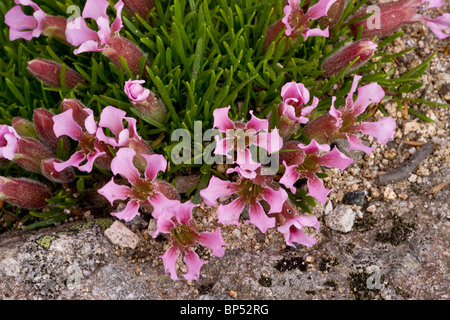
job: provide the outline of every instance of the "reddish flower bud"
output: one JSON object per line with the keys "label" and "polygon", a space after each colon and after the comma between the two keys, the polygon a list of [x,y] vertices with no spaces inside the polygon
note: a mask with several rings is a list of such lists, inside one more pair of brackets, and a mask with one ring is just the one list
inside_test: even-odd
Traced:
{"label": "reddish flower bud", "polygon": [[356,69],[360,67],[368,61],[372,56],[374,52],[378,45],[369,40],[361,40],[339,50],[324,61],[321,67],[325,72],[324,75],[328,77],[332,75],[336,75],[344,69],[354,60],[359,57],[359,59],[346,71],[348,72]]}
{"label": "reddish flower bud", "polygon": [[[36,130],[36,134],[43,143],[54,152],[56,152],[59,140],[54,133],[53,128],[54,123],[53,120],[53,114],[49,111],[45,109],[35,109],[34,111],[33,118],[34,126]],[[67,137],[61,137],[64,141],[64,150],[68,151],[70,146]]]}
{"label": "reddish flower bud", "polygon": [[150,11],[155,7],[155,3],[154,0],[122,0],[124,4],[126,10],[132,15],[138,14],[140,17],[145,18]]}
{"label": "reddish flower bud", "polygon": [[51,192],[48,187],[36,181],[23,178],[0,177],[0,199],[3,201],[8,202],[17,206],[29,209],[39,209],[47,205],[46,198],[51,198]]}
{"label": "reddish flower bud", "polygon": [[[263,50],[266,51],[271,43],[275,40],[280,33],[286,29],[286,27],[282,20],[281,19],[279,20],[268,27],[265,38],[265,41],[263,45]],[[285,36],[284,31],[280,38],[280,40]],[[286,42],[285,47],[286,50],[288,46]]]}
{"label": "reddish flower bud", "polygon": [[444,32],[450,27],[450,14],[446,13],[434,19],[428,17],[419,13],[419,11],[435,8],[440,8],[446,3],[442,0],[401,0],[364,7],[355,14],[351,19],[356,19],[373,12],[374,14],[366,19],[362,20],[351,25],[353,34],[356,35],[360,26],[363,26],[362,38],[371,38],[375,36],[381,38],[389,35],[395,31],[403,25],[419,22],[426,24],[439,39],[446,39],[449,35]]}
{"label": "reddish flower bud", "polygon": [[[103,54],[110,59],[112,63],[121,69],[122,65],[120,59],[121,55],[123,57],[127,64],[131,72],[136,75],[139,75],[140,63],[141,59],[145,54],[138,46],[129,40],[122,37],[118,35],[116,35],[112,37],[111,36],[109,46],[102,51]],[[148,62],[146,59],[146,63],[148,66]]]}
{"label": "reddish flower bud", "polygon": [[[50,87],[61,87],[62,85],[60,80],[60,76],[62,65],[58,63],[52,61],[41,59],[35,59],[27,63],[28,65],[27,70],[35,77],[46,85]],[[79,74],[75,71],[68,67],[66,67],[65,72],[65,88],[71,88],[75,87],[78,83],[86,84],[85,79]]]}
{"label": "reddish flower bud", "polygon": [[336,127],[334,120],[334,117],[327,113],[316,118],[308,123],[303,129],[302,133],[311,139],[315,139],[318,143],[322,144],[331,143],[331,140],[334,135],[339,132],[339,127]]}
{"label": "reddish flower bud", "polygon": [[43,34],[46,36],[53,37],[63,42],[67,42],[65,34],[67,19],[60,17],[53,16],[49,15],[46,15],[44,19],[43,26]]}
{"label": "reddish flower bud", "polygon": [[23,118],[19,117],[17,117],[12,119],[12,126],[21,137],[25,137],[37,139],[38,137],[34,126],[32,122]]}
{"label": "reddish flower bud", "polygon": [[41,168],[41,161],[45,159],[52,158],[54,157],[54,154],[46,147],[42,144],[36,140],[29,138],[22,138],[18,140],[17,151],[14,158],[14,161],[25,169],[32,172],[38,173],[42,173]]}
{"label": "reddish flower bud", "polygon": [[75,177],[75,173],[72,167],[68,167],[61,171],[57,171],[54,167],[54,162],[61,163],[62,161],[58,159],[52,158],[48,159],[42,160],[41,164],[42,174],[47,178],[52,181],[54,181],[60,183],[69,183],[73,181]]}

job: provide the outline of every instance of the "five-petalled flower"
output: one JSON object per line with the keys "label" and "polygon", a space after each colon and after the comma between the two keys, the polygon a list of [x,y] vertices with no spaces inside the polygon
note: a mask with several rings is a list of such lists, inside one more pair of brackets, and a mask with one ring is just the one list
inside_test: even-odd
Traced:
{"label": "five-petalled flower", "polygon": [[201,266],[209,261],[202,261],[194,250],[194,247],[198,244],[210,248],[214,256],[221,257],[224,255],[225,251],[223,247],[225,244],[221,235],[221,229],[217,228],[215,232],[198,232],[196,228],[192,215],[192,210],[198,206],[193,204],[189,201],[184,203],[177,202],[172,206],[167,208],[157,219],[157,228],[153,238],[156,238],[160,233],[168,235],[171,245],[164,255],[161,256],[166,272],[170,273],[172,280],[178,280],[176,269],[176,261],[181,252],[184,256],[184,261],[188,270],[183,276],[187,281],[198,280]]}

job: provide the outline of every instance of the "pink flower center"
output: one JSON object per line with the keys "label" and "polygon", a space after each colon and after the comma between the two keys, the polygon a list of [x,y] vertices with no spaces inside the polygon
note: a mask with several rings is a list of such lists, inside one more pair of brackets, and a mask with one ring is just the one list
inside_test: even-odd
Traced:
{"label": "pink flower center", "polygon": [[[171,234],[173,238],[174,242],[176,242],[182,248],[186,249],[190,246],[194,244],[196,241],[197,234],[191,227],[186,224],[182,224],[175,227],[171,230]],[[175,224],[179,223],[174,219],[176,218],[172,218]]]}
{"label": "pink flower center", "polygon": [[131,196],[135,199],[136,199],[140,201],[147,201],[149,197],[152,197],[154,193],[154,188],[152,183],[151,180],[139,179],[132,185]]}
{"label": "pink flower center", "polygon": [[242,199],[248,204],[254,203],[262,199],[261,193],[263,189],[261,185],[255,184],[252,180],[244,178],[242,178],[236,182],[237,192],[239,195],[241,199]]}

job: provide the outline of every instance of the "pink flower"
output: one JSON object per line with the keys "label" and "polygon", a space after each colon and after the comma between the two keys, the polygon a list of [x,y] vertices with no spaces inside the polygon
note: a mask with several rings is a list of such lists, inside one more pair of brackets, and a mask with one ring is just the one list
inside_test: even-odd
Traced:
{"label": "pink flower", "polygon": [[309,103],[310,98],[310,94],[309,92],[302,83],[290,82],[284,85],[281,90],[281,96],[283,100],[282,107],[282,114],[286,114],[290,119],[298,123],[303,124],[307,123],[309,120],[306,116],[310,114],[318,104],[318,99],[314,97],[312,105],[308,107],[303,106]]}
{"label": "pink flower", "polygon": [[260,119],[254,116],[252,111],[250,111],[251,116],[251,120],[246,123],[239,121],[234,122],[228,117],[228,112],[231,106],[214,110],[214,127],[226,135],[222,140],[216,135],[216,146],[215,153],[225,155],[229,158],[233,158],[228,154],[232,151],[237,150],[236,162],[243,169],[256,170],[260,165],[253,160],[250,148],[258,146],[264,149],[270,154],[280,150],[283,142],[276,128],[269,133],[269,122],[265,119]]}
{"label": "pink flower", "polygon": [[329,113],[318,117],[306,125],[303,131],[304,134],[321,142],[325,142],[329,143],[336,139],[347,138],[350,144],[350,150],[361,150],[368,154],[370,154],[374,148],[365,146],[355,133],[359,132],[373,136],[381,144],[385,144],[394,138],[396,123],[394,119],[390,117],[386,117],[377,122],[369,122],[357,123],[357,117],[366,111],[368,106],[373,103],[380,103],[385,94],[381,86],[375,83],[370,84],[359,88],[356,100],[352,99],[361,76],[355,75],[350,92],[347,96],[345,105],[339,109],[334,108],[335,97],[333,97],[332,104]]}
{"label": "pink flower", "polygon": [[122,148],[118,150],[115,158],[111,161],[111,170],[114,175],[121,175],[128,180],[131,186],[119,185],[114,182],[114,176],[105,186],[97,191],[109,200],[112,206],[115,200],[122,200],[129,199],[128,203],[123,211],[118,212],[111,214],[126,221],[131,221],[135,216],[139,215],[139,206],[153,206],[153,211],[152,215],[156,218],[159,218],[160,214],[165,212],[176,205],[175,196],[178,196],[173,187],[167,183],[156,178],[158,173],[166,170],[167,162],[163,156],[155,154],[151,155],[142,154],[147,163],[143,178],[133,163],[136,152],[130,148]]}
{"label": "pink flower", "polygon": [[[77,54],[84,52],[102,52],[110,44],[110,40],[113,35],[118,33],[123,26],[121,17],[121,13],[124,5],[122,1],[120,0],[114,7],[117,13],[115,21],[110,26],[109,18],[107,14],[107,9],[110,3],[106,0],[87,0],[81,16],[68,23],[66,29],[66,37],[68,42],[73,45],[78,47],[80,47],[73,52]],[[93,19],[96,23],[98,27],[98,31],[94,31],[87,26],[85,19],[89,18]]]}
{"label": "pink flower", "polygon": [[60,114],[53,116],[53,129],[56,137],[67,136],[79,142],[78,146],[80,150],[74,153],[67,161],[60,163],[54,163],[54,166],[57,171],[61,171],[70,166],[76,167],[81,171],[88,172],[92,171],[94,163],[98,158],[111,156],[105,144],[96,138],[97,126],[92,110],[87,108],[82,109],[87,115],[84,121],[84,130],[74,119],[74,110],[70,109]]}
{"label": "pink flower", "polygon": [[[136,125],[136,119],[130,117],[126,117],[126,112],[120,109],[116,108],[112,106],[108,106],[103,109],[101,113],[100,118],[98,125],[99,127],[96,132],[96,136],[99,141],[102,141],[114,147],[122,147],[129,146],[132,139],[139,140],[139,141],[143,139],[138,135]],[[105,128],[110,130],[114,137],[110,137],[105,134],[104,130]],[[123,123],[124,119],[128,124],[128,128],[125,128]]]}
{"label": "pink flower", "polygon": [[[255,171],[247,172],[238,167],[232,169],[228,169],[227,173],[237,172],[239,177],[236,182],[225,181],[213,176],[210,180],[208,187],[200,191],[200,193],[206,205],[213,206],[217,205],[216,200],[220,197],[235,194],[239,197],[226,205],[220,204],[217,211],[219,223],[239,225],[239,217],[246,205],[249,209],[249,222],[255,225],[263,234],[268,229],[275,226],[275,219],[267,216],[270,214],[280,212],[283,204],[288,196],[285,190],[279,187],[273,180],[272,176],[260,175],[259,170]],[[260,202],[263,200],[269,204],[270,209],[266,214]]]}
{"label": "pink flower", "polygon": [[327,144],[319,144],[313,139],[309,145],[306,145],[293,141],[286,144],[285,149],[291,149],[296,150],[291,156],[288,152],[282,153],[280,158],[285,168],[285,172],[279,182],[290,189],[293,194],[297,191],[294,185],[299,178],[307,178],[308,194],[321,202],[325,205],[327,196],[332,189],[326,189],[321,179],[316,174],[322,166],[339,168],[342,171],[354,161],[341,153],[335,146],[330,152],[330,146]]}
{"label": "pink flower", "polygon": [[282,20],[286,27],[285,35],[297,38],[299,30],[302,28],[302,35],[305,40],[310,36],[321,36],[328,37],[329,35],[328,26],[324,31],[318,28],[310,29],[308,26],[311,20],[316,20],[327,15],[328,10],[336,0],[319,0],[319,2],[309,8],[305,14],[300,7],[300,0],[288,0],[288,4],[284,8],[284,12],[285,16]]}
{"label": "pink flower", "polygon": [[145,80],[133,80],[129,79],[125,84],[124,90],[130,100],[135,106],[144,115],[159,122],[163,121],[166,110],[164,105],[161,100],[156,97],[155,94],[148,89],[144,88],[141,84],[145,83]]}
{"label": "pink flower", "polygon": [[142,86],[141,84],[145,83],[145,80],[131,80],[131,79],[127,81],[126,80],[124,90],[128,97],[132,102],[134,104],[142,102],[144,102],[150,94],[150,90],[143,87]]}
{"label": "pink flower", "polygon": [[[444,32],[450,27],[450,14],[446,13],[434,19],[428,17],[418,12],[419,11],[443,7],[445,0],[401,0],[399,1],[385,3],[378,5],[379,11],[379,16],[372,16],[367,19],[357,22],[351,25],[353,33],[356,35],[360,26],[363,26],[362,38],[371,38],[375,36],[382,37],[386,36],[392,33],[403,25],[419,22],[426,24],[439,39],[445,39],[450,36]],[[366,7],[358,11],[353,18],[361,17],[371,12]],[[373,24],[374,19],[379,19],[379,26]]]}
{"label": "pink flower", "polygon": [[[10,31],[9,35],[11,41],[21,38],[26,40],[30,40],[33,38],[38,37],[43,33],[44,29],[44,20],[47,14],[36,4],[29,0],[15,0],[16,5],[5,15],[5,23],[10,27]],[[33,16],[29,16],[24,13],[20,5],[29,6],[34,10]]]}
{"label": "pink flower", "polygon": [[207,232],[199,233],[195,226],[192,215],[192,210],[198,206],[188,202],[183,203],[178,202],[163,214],[160,215],[157,221],[157,229],[152,238],[156,238],[160,233],[167,234],[172,245],[161,258],[164,264],[165,272],[170,273],[173,280],[178,280],[176,269],[176,261],[181,252],[184,254],[184,261],[189,271],[183,275],[185,279],[189,281],[194,280],[198,280],[200,269],[203,264],[208,263],[208,261],[201,261],[197,254],[192,248],[198,243],[211,249],[213,254],[218,257],[222,257],[225,252],[223,247],[225,244],[222,237],[220,228],[217,228],[215,232]]}
{"label": "pink flower", "polygon": [[279,221],[280,225],[277,230],[284,235],[285,240],[286,244],[290,246],[295,247],[294,243],[296,243],[309,247],[313,246],[317,241],[316,238],[306,235],[302,228],[307,227],[311,227],[317,230],[320,228],[320,223],[315,216],[302,216],[298,215],[297,211],[290,201],[288,199],[283,205],[282,212],[276,215],[277,221]]}
{"label": "pink flower", "polygon": [[10,126],[4,125],[0,125],[0,158],[5,158],[9,160],[13,160],[18,148],[18,142],[20,137],[14,128]]}
{"label": "pink flower", "polygon": [[[36,4],[30,0],[15,0],[16,5],[5,15],[5,22],[10,28],[9,36],[11,41],[21,38],[27,40],[31,40],[32,38],[39,37],[43,34],[47,36],[52,36],[60,40],[65,42],[65,31],[66,19],[61,17],[52,16],[47,14]],[[32,16],[26,15],[20,5],[31,7],[34,11]]]}

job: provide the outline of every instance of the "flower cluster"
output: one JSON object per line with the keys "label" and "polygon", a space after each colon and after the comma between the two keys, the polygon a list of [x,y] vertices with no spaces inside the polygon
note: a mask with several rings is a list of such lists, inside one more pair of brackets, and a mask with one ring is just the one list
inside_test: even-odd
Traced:
{"label": "flower cluster", "polygon": [[[168,132],[176,123],[167,124],[175,109],[170,103],[171,99],[164,94],[162,100],[145,86],[147,72],[151,75],[146,54],[133,42],[123,37],[123,9],[148,20],[155,6],[154,1],[118,0],[113,7],[109,0],[86,0],[81,16],[69,19],[49,15],[31,0],[15,0],[15,5],[5,16],[11,42],[18,39],[30,40],[42,36],[53,37],[72,47],[74,56],[95,52],[103,54],[117,68],[127,76],[120,86],[123,101],[117,107],[109,105],[98,110],[90,108],[92,100],[85,103],[73,98],[66,98],[61,103],[61,112],[56,114],[40,107],[33,110],[33,121],[18,117],[13,119],[11,126],[0,124],[0,160],[14,162],[29,171],[45,177],[53,182],[68,183],[74,181],[76,171],[90,173],[97,167],[112,174],[97,192],[111,203],[113,217],[128,222],[146,212],[157,222],[154,237],[165,236],[171,244],[161,258],[166,272],[174,281],[178,279],[177,261],[181,256],[188,270],[183,275],[186,280],[197,280],[202,266],[208,262],[201,259],[197,252],[199,246],[207,247],[215,257],[223,257],[226,246],[219,227],[204,232],[195,222],[195,214],[199,206],[193,199],[184,199],[170,182],[170,175],[177,170],[159,150],[170,150],[171,146],[156,147],[146,141],[147,131],[139,132],[140,120],[127,115],[131,110],[147,122],[158,125]],[[309,196],[324,204],[332,189],[323,181],[325,167],[338,169],[342,172],[354,161],[344,154],[350,150],[360,150],[368,154],[375,148],[361,142],[361,135],[373,136],[378,144],[387,144],[394,136],[396,125],[394,118],[385,117],[375,122],[360,122],[361,117],[371,105],[380,103],[385,96],[383,88],[377,82],[359,86],[363,76],[354,75],[347,97],[340,99],[344,94],[330,97],[330,104],[314,91],[309,81],[286,80],[279,91],[274,90],[277,100],[262,113],[256,108],[248,112],[248,118],[237,118],[244,113],[226,104],[203,109],[205,120],[213,115],[213,121],[205,123],[217,132],[212,143],[214,155],[226,160],[225,170],[210,170],[211,176],[196,196],[209,207],[217,207],[217,222],[221,225],[240,226],[242,222],[252,224],[263,234],[274,229],[282,234],[287,245],[313,246],[318,240],[311,234],[320,229],[320,221],[313,215],[302,215],[295,204],[300,196]],[[355,14],[352,32],[362,35],[361,39],[324,57],[317,74],[330,77],[356,70],[371,58],[378,47],[373,38],[385,36],[403,24],[417,22],[426,23],[439,39],[447,38],[446,30],[450,25],[448,13],[432,20],[418,11],[442,7],[444,0],[402,0],[380,5],[382,28],[369,28],[369,19],[358,19],[367,14],[365,7]],[[344,11],[345,0],[319,0],[309,6],[309,1],[287,0],[283,10],[284,16],[269,27],[261,49],[265,50],[281,37],[297,42],[305,41],[310,37],[328,37]],[[86,89],[88,76],[56,62],[43,59],[34,59],[28,63],[28,71],[45,86],[72,90],[64,97],[74,97],[74,88]],[[0,200],[29,209],[43,208],[51,194],[49,187],[37,181],[0,176]],[[196,50],[195,57],[182,59],[185,68],[193,62],[191,83],[185,82],[188,94],[198,95],[190,91],[196,83],[196,66],[203,63]],[[348,139],[349,150],[340,150],[332,144],[339,139]],[[183,110],[190,116],[197,116],[201,111]],[[203,43],[199,40],[198,49],[200,54]],[[275,164],[269,170],[268,159]],[[187,120],[179,126],[188,127]],[[151,81],[163,80],[152,76]],[[156,139],[163,140],[166,132]],[[173,53],[167,49],[166,58]],[[182,34],[181,43],[187,41]],[[118,201],[125,205],[121,210]]]}

